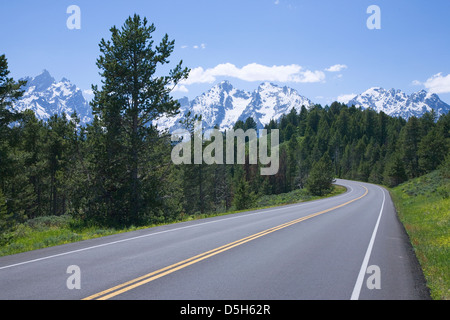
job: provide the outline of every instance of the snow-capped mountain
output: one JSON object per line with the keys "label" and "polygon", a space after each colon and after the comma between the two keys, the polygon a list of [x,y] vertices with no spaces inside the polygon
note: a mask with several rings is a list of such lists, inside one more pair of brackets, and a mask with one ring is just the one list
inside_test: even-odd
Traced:
{"label": "snow-capped mountain", "polygon": [[300,112],[302,105],[308,108],[313,105],[313,102],[305,97],[299,95],[297,91],[286,86],[282,87],[266,82],[260,85],[257,90],[253,92],[251,101],[240,116],[239,120],[245,121],[249,117],[253,117],[259,127],[262,127],[270,122],[272,119],[276,121],[284,114],[289,113],[293,107],[299,112]]}
{"label": "snow-capped mountain", "polygon": [[195,98],[190,104],[190,110],[195,114],[201,114],[206,127],[213,127],[217,124],[222,129],[231,128],[251,101],[252,97],[250,93],[236,89],[227,81],[223,81],[212,88],[207,92]]}
{"label": "snow-capped mountain", "polygon": [[347,103],[348,106],[354,105],[357,107],[362,107],[363,109],[370,108],[378,112],[382,111],[388,115],[395,117],[401,117],[407,119],[413,116],[419,117],[425,113],[435,110],[437,116],[450,112],[450,106],[444,102],[435,94],[427,92],[424,90],[408,95],[404,91],[394,89],[386,90],[380,87],[373,87],[361,94],[356,96]]}
{"label": "snow-capped mountain", "polygon": [[92,119],[91,107],[84,97],[81,90],[75,85],[65,78],[58,82],[53,78],[46,69],[41,74],[33,78],[26,77],[27,84],[23,87],[24,93],[23,97],[14,104],[14,108],[19,111],[30,109],[34,111],[38,119],[47,120],[55,113],[61,116],[64,112],[68,118],[76,111],[82,124],[89,123]]}
{"label": "snow-capped mountain", "polygon": [[239,120],[245,121],[249,117],[253,117],[259,129],[270,122],[271,119],[278,120],[282,115],[288,113],[293,107],[300,111],[302,105],[309,107],[313,105],[310,100],[300,95],[293,89],[286,87],[280,87],[271,83],[266,82],[261,84],[257,89],[252,92],[244,91],[234,88],[231,83],[227,81],[223,81],[213,87],[208,91],[197,97],[191,101],[185,98],[179,100],[181,105],[180,114],[176,117],[171,118],[163,117],[154,123],[160,128],[168,129],[171,131],[179,127],[178,121],[190,110],[192,114],[197,114],[202,115],[203,124],[204,128],[213,128],[216,124],[222,130],[230,129]]}
{"label": "snow-capped mountain", "polygon": [[[217,125],[221,130],[231,129],[238,120],[244,121],[249,117],[253,117],[259,129],[273,120],[278,120],[284,114],[288,114],[293,107],[299,112],[302,106],[309,108],[314,105],[312,101],[301,95],[295,90],[286,86],[282,87],[268,82],[261,83],[252,93],[235,88],[229,81],[222,81],[191,101],[186,97],[178,100],[181,106],[179,115],[172,117],[163,116],[153,122],[160,129],[167,129],[171,131],[181,127],[180,121],[188,111],[202,116],[203,128],[212,128]],[[25,92],[22,98],[14,104],[16,110],[32,109],[39,119],[47,120],[55,113],[60,115],[64,112],[68,118],[76,111],[83,124],[89,123],[93,118],[91,108],[78,87],[65,78],[58,82],[52,77],[48,71],[44,70],[41,74],[33,78],[27,77],[27,85],[23,88]],[[408,95],[402,91],[392,89],[388,90],[378,87],[373,87],[351,99],[346,105],[367,108],[371,108],[378,112],[382,111],[391,116],[399,116],[407,119],[412,116],[419,117],[428,111],[435,110],[437,116],[450,112],[450,106],[444,102],[435,94],[429,93],[424,90]]]}

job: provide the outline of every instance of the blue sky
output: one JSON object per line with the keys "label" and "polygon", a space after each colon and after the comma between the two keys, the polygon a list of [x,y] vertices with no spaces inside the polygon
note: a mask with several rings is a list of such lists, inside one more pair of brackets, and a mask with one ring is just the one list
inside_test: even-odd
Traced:
{"label": "blue sky", "polygon": [[[191,77],[174,92],[175,97],[187,96],[192,99],[218,82],[227,79],[237,88],[253,91],[263,81],[289,86],[315,102],[325,105],[349,95],[361,93],[373,86],[400,89],[409,94],[424,89],[437,93],[444,102],[450,103],[450,0],[421,1],[413,0],[305,0],[168,0],[160,1],[142,0],[112,1],[59,0],[19,1],[0,1],[0,54],[6,53],[12,77],[34,76],[46,69],[58,80],[65,76],[83,90],[89,90],[92,84],[100,84],[96,60],[100,54],[98,44],[102,38],[109,39],[111,26],[122,26],[127,17],[136,13],[156,24],[155,43],[166,33],[177,43],[171,60],[174,64],[182,59],[185,66],[192,69]],[[66,22],[70,15],[66,12],[69,5],[77,5],[81,12],[81,29],[68,30]],[[369,29],[366,24],[371,14],[366,11],[371,4],[380,7],[381,29]]]}

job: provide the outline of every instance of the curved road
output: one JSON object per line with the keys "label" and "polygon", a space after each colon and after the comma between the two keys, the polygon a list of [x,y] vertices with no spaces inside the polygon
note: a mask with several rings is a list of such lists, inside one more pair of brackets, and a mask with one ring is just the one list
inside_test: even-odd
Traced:
{"label": "curved road", "polygon": [[348,192],[338,196],[321,200],[170,225],[90,240],[0,258],[0,299],[98,299],[229,300],[366,299],[430,299],[423,276],[402,225],[398,220],[388,192],[380,187],[366,183],[338,180],[337,183],[346,187]]}

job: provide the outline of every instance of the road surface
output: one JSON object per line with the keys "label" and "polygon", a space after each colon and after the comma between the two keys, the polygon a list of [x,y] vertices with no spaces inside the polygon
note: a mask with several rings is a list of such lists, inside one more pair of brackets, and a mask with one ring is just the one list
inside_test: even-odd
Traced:
{"label": "road surface", "polygon": [[169,225],[69,244],[0,258],[0,299],[24,300],[29,299],[85,300],[103,299],[198,300],[268,300],[331,299],[335,300],[364,299],[429,299],[423,276],[402,225],[398,220],[389,194],[384,188],[366,183],[338,180],[337,183],[346,187],[348,192],[332,198]]}

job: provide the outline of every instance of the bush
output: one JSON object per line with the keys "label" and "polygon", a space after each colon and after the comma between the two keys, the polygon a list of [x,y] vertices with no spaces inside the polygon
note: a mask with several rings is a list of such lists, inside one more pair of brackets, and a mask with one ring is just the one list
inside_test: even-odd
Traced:
{"label": "bush", "polygon": [[26,225],[35,230],[42,230],[48,228],[54,227],[56,228],[60,228],[69,226],[72,220],[72,217],[68,215],[64,215],[60,216],[48,216],[38,217],[33,219],[27,220]]}

